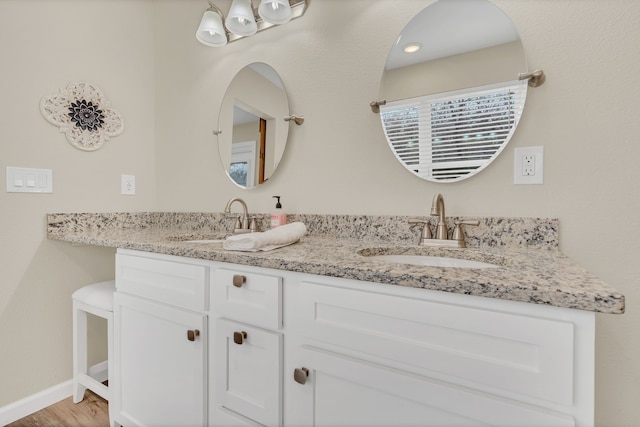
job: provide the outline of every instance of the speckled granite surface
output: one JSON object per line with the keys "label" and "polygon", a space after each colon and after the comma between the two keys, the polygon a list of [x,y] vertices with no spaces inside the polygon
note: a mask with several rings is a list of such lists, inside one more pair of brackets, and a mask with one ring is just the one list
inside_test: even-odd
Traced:
{"label": "speckled granite surface", "polygon": [[[624,296],[582,268],[558,251],[558,221],[553,219],[509,218],[479,218],[480,226],[467,228],[467,249],[441,249],[416,246],[421,228],[409,226],[406,216],[288,215],[288,222],[303,221],[310,232],[299,243],[269,252],[252,253],[223,250],[221,243],[194,243],[184,241],[194,239],[221,239],[233,226],[236,215],[199,213],[81,213],[77,214],[50,214],[47,218],[47,235],[49,239],[86,244],[130,249],[253,266],[464,294],[607,313],[624,313]],[[357,254],[363,249],[372,254],[388,252],[389,248],[402,252],[470,259],[497,264],[498,268],[476,269],[426,267],[379,261]],[[268,215],[255,215],[263,230],[268,228]]]}

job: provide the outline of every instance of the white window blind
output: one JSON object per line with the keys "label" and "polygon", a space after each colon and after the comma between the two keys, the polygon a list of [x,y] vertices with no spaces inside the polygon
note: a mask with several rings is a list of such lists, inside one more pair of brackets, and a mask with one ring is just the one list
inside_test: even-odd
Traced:
{"label": "white window blind", "polygon": [[448,181],[460,180],[484,168],[504,147],[510,138],[521,115],[526,94],[526,81],[512,81],[499,84],[390,102],[381,107],[380,113],[387,138],[397,158],[420,177]]}

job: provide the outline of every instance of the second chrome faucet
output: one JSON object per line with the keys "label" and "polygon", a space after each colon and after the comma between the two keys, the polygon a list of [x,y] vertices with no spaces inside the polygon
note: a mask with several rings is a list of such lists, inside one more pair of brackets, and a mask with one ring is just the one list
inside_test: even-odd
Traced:
{"label": "second chrome faucet", "polygon": [[423,229],[421,235],[419,244],[426,246],[439,247],[451,247],[462,248],[466,247],[464,231],[462,225],[479,225],[479,221],[475,220],[458,220],[454,221],[454,229],[451,240],[449,237],[446,222],[444,197],[439,193],[434,196],[430,213],[431,216],[437,216],[438,220],[435,227],[435,236],[432,232],[429,220],[413,219],[409,219],[409,224],[423,224]]}

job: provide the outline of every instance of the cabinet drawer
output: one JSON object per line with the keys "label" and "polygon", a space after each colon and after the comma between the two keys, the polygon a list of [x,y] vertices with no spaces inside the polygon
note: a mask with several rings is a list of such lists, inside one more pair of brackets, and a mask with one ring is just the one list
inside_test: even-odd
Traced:
{"label": "cabinet drawer", "polygon": [[147,298],[172,305],[200,311],[208,309],[208,288],[209,268],[203,265],[191,264],[124,254],[116,254],[116,285],[118,291]]}
{"label": "cabinet drawer", "polygon": [[301,306],[291,314],[293,322],[303,334],[321,346],[325,343],[333,350],[365,358],[384,365],[508,396],[514,393],[569,406],[573,403],[574,343],[574,324],[567,320],[530,317],[516,313],[347,289],[302,281],[300,289]]}
{"label": "cabinet drawer", "polygon": [[281,294],[282,282],[282,277],[261,274],[249,273],[240,270],[222,269],[217,269],[214,274],[213,288],[211,293],[212,303],[215,317],[223,317],[271,329],[280,329],[282,322]]}

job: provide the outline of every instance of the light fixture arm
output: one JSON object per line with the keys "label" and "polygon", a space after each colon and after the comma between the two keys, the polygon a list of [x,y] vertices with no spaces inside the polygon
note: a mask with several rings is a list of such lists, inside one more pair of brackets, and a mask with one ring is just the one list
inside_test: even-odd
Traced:
{"label": "light fixture arm", "polygon": [[214,12],[221,16],[221,17],[224,21],[224,15],[220,8],[217,7],[212,1],[208,1],[209,6],[210,6],[207,10],[213,11]]}

